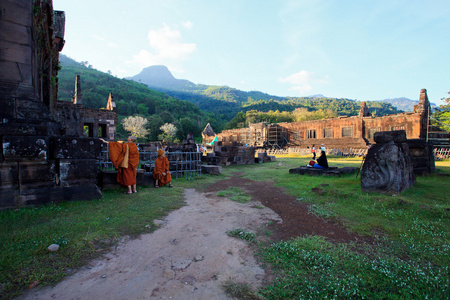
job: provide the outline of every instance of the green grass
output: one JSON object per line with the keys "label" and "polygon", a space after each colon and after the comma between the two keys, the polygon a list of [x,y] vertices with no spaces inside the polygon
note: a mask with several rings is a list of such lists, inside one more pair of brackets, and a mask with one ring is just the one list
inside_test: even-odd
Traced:
{"label": "green grass", "polygon": [[[299,201],[309,203],[309,213],[334,220],[342,224],[351,231],[375,239],[375,245],[330,244],[321,237],[314,236],[301,238],[291,241],[286,241],[261,249],[261,257],[276,270],[277,279],[259,292],[268,299],[413,299],[447,299],[450,292],[449,282],[450,250],[449,236],[450,220],[450,178],[434,174],[423,177],[418,177],[415,185],[400,195],[390,195],[361,192],[360,177],[356,178],[356,174],[337,177],[324,177],[289,174],[288,169],[308,164],[309,158],[289,158],[280,158],[275,162],[240,169],[243,177],[254,180],[272,181],[277,186],[282,187]],[[362,158],[341,159],[333,157],[328,159],[331,166],[347,166],[360,167]],[[436,162],[436,167],[443,172],[450,173],[450,162]],[[312,188],[320,188],[322,193],[313,193]]]}
{"label": "green grass", "polygon": [[268,299],[444,299],[449,296],[448,275],[449,270],[448,266],[437,266],[427,263],[421,263],[411,260],[405,260],[373,247],[366,247],[364,252],[353,251],[354,245],[338,244],[331,244],[322,237],[316,236],[310,236],[289,241],[280,242],[262,251],[262,256],[277,269],[279,277],[271,284],[261,289],[260,293]]}
{"label": "green grass", "polygon": [[[0,298],[11,298],[18,295],[29,287],[33,283],[38,281],[40,285],[47,285],[52,284],[60,280],[72,270],[84,265],[88,260],[93,258],[112,246],[124,236],[134,237],[140,234],[153,231],[156,227],[152,221],[165,216],[169,211],[182,206],[183,189],[176,187],[172,189],[152,189],[140,188],[137,194],[125,195],[122,190],[108,190],[103,192],[104,198],[96,200],[51,204],[35,208],[24,208],[0,211]],[[47,247],[54,243],[60,244],[60,249],[55,252],[48,252]]]}
{"label": "green grass", "polygon": [[222,197],[227,197],[231,200],[241,203],[246,203],[250,201],[251,201],[252,197],[241,190],[240,188],[236,187],[230,187],[223,191],[220,191],[216,193],[217,196]]}
{"label": "green grass", "polygon": [[[303,237],[270,245],[257,243],[262,261],[271,265],[276,279],[259,291],[259,296],[238,283],[229,285],[233,289],[256,297],[263,296],[267,299],[362,299],[437,299],[447,299],[450,292],[449,284],[450,248],[450,205],[449,200],[450,178],[435,174],[418,178],[414,186],[398,196],[361,192],[360,180],[355,174],[338,177],[324,177],[288,174],[288,169],[308,164],[309,157],[285,157],[273,162],[252,165],[224,167],[221,176],[200,176],[196,180],[178,179],[173,182],[175,188],[140,188],[138,194],[124,195],[122,190],[105,190],[103,199],[47,205],[36,208],[24,208],[0,211],[0,298],[8,299],[18,296],[36,281],[41,286],[53,284],[107,250],[125,236],[133,237],[155,230],[152,220],[163,218],[169,211],[183,206],[183,188],[203,189],[220,180],[224,180],[237,173],[243,178],[266,181],[283,188],[285,192],[310,205],[309,213],[339,222],[350,231],[375,238],[375,245],[332,244],[317,236]],[[329,157],[329,165],[360,167],[361,158],[346,158]],[[450,161],[442,161],[435,164],[441,171],[450,174]],[[255,233],[254,240],[267,238],[271,233],[266,230]],[[56,252],[49,252],[46,248],[53,243],[58,243],[62,247]],[[239,190],[228,189],[222,192],[234,191],[226,197],[244,194]],[[322,193],[314,193],[311,188],[320,188]]]}

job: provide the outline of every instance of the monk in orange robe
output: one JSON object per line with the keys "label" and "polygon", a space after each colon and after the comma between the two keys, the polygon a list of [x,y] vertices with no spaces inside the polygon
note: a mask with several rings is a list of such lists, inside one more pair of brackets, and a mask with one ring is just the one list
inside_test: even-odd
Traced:
{"label": "monk in orange robe", "polygon": [[139,151],[137,146],[135,143],[137,139],[135,136],[129,136],[127,142],[128,143],[120,142],[110,142],[100,139],[104,142],[109,144],[109,155],[111,160],[113,164],[118,170],[117,180],[119,184],[127,186],[127,190],[126,194],[137,193],[136,185],[136,181],[137,169],[139,162]]}
{"label": "monk in orange robe", "polygon": [[156,181],[155,182],[155,187],[158,188],[159,186],[163,186],[167,184],[168,184],[169,187],[172,187],[171,181],[172,179],[171,174],[169,170],[169,162],[165,154],[164,150],[160,149],[158,151],[158,157],[155,161],[155,165],[153,173],[153,176]]}

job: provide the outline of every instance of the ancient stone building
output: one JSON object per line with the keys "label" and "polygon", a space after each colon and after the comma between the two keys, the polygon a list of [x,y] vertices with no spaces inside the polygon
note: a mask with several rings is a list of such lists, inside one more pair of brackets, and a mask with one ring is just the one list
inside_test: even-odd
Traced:
{"label": "ancient stone building", "polygon": [[112,94],[110,92],[105,109],[84,108],[82,101],[82,91],[80,75],[77,75],[75,82],[75,89],[74,96],[71,102],[67,101],[57,101],[55,114],[57,119],[60,121],[62,130],[65,136],[99,138],[99,137],[114,141],[116,137],[116,127],[118,120],[114,99]]}
{"label": "ancient stone building", "polygon": [[[59,53],[64,45],[64,35],[65,15],[62,11],[54,12],[51,0],[1,0],[0,5],[0,136],[1,143],[0,170],[0,208],[77,199],[88,200],[102,196],[96,184],[98,168],[96,162],[101,150],[102,144],[96,139],[95,124],[101,129],[103,124],[117,119],[111,109],[106,116],[83,108],[77,103],[61,103],[57,101],[58,85]],[[84,136],[83,128],[91,119],[93,126],[91,138]]]}
{"label": "ancient stone building", "polygon": [[[314,144],[317,145],[324,144],[328,149],[337,148],[352,148],[359,149],[366,148],[368,143],[374,144],[374,132],[387,131],[405,130],[408,139],[425,139],[427,134],[428,114],[430,107],[425,88],[421,90],[419,105],[415,106],[414,112],[404,113],[379,117],[374,117],[369,113],[365,102],[361,103],[361,108],[358,116],[333,118],[318,120],[288,123],[268,124],[262,123],[254,124],[250,124],[248,128],[226,130],[216,135],[223,145],[230,145],[234,143],[246,144],[259,147],[266,146],[274,148],[280,148],[285,146],[292,147],[310,147]],[[203,135],[203,142],[207,143],[215,137],[208,135]]]}

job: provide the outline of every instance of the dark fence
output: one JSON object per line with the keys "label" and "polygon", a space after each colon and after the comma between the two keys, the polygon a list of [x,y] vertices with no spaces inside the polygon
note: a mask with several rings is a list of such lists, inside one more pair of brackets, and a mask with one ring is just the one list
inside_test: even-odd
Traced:
{"label": "dark fence", "polygon": [[[173,178],[179,178],[184,177],[188,179],[197,177],[201,175],[202,153],[198,152],[167,152],[165,154],[169,161],[169,167]],[[145,172],[153,172],[154,164],[155,161],[158,156],[158,152],[144,151],[140,151],[140,160],[138,168],[143,170]],[[103,171],[108,171],[115,170],[115,168],[110,160],[108,151],[102,151],[99,161],[99,169]]]}

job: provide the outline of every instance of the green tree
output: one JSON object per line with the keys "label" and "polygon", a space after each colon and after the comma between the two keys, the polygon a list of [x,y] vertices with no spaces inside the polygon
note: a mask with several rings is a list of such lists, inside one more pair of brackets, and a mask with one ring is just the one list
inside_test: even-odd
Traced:
{"label": "green tree", "polygon": [[149,138],[151,141],[155,141],[158,140],[158,136],[162,133],[160,129],[160,127],[164,125],[164,123],[162,119],[159,115],[155,114],[153,115],[151,115],[148,119],[148,126],[147,126],[150,132]]}
{"label": "green tree", "polygon": [[144,116],[148,116],[148,110],[147,106],[143,103],[142,103],[137,106],[137,109],[139,113],[140,114]]}
{"label": "green tree", "polygon": [[[442,98],[441,100],[445,102],[445,104],[439,106],[438,110],[437,108],[434,114],[434,118],[437,124],[436,125],[440,127],[442,129],[448,131],[450,131],[450,97],[446,97],[448,98]],[[450,91],[448,94],[450,95]]]}
{"label": "green tree", "polygon": [[182,117],[179,121],[181,128],[178,133],[177,137],[181,140],[185,139],[187,137],[188,133],[192,133],[195,137],[200,135],[201,130],[196,121],[191,118],[187,117],[183,118]]}

